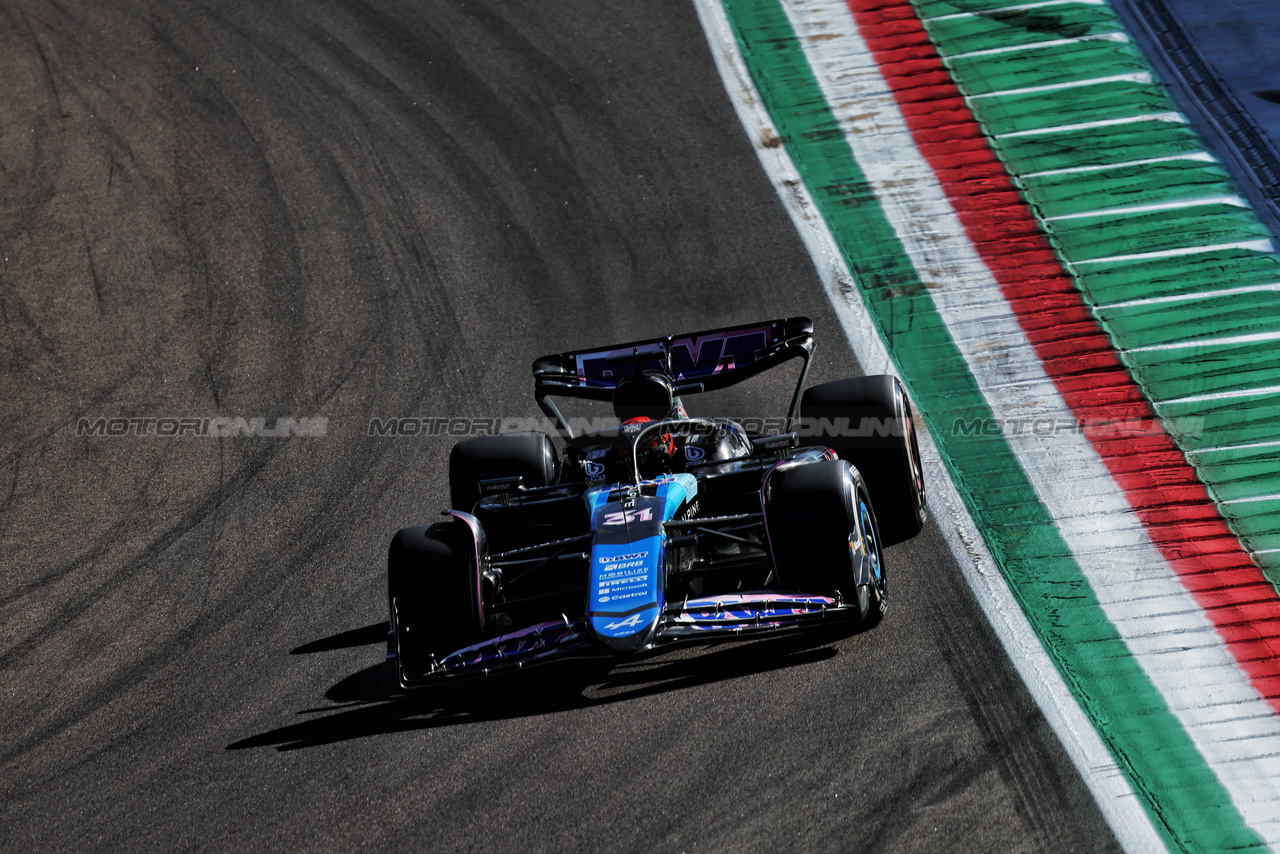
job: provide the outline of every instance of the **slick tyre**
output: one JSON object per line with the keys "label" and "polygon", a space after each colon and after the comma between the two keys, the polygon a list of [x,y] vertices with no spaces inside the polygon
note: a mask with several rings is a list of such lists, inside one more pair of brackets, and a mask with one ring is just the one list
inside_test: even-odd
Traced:
{"label": "slick tyre", "polygon": [[855,469],[845,460],[833,460],[782,467],[770,474],[766,486],[765,520],[769,545],[782,587],[826,595],[840,594],[846,602],[855,603],[863,624],[876,625],[887,606],[887,582],[875,513],[865,487]]}
{"label": "slick tyre", "polygon": [[456,519],[451,521],[402,529],[393,538],[388,553],[388,600],[402,682],[414,680],[430,670],[432,661],[478,641],[482,637],[475,574],[475,542],[467,525]]}
{"label": "slick tyre", "polygon": [[454,446],[450,455],[449,472],[452,507],[470,513],[481,496],[480,482],[489,479],[520,476],[525,487],[548,486],[555,478],[557,461],[553,443],[544,433],[526,432],[477,437],[460,442]]}
{"label": "slick tyre", "polygon": [[841,458],[852,463],[862,476],[875,507],[886,546],[912,538],[921,531],[927,516],[925,486],[913,411],[901,382],[889,374],[848,379],[822,384],[806,390],[802,397],[800,412],[811,437],[806,441],[835,449]]}

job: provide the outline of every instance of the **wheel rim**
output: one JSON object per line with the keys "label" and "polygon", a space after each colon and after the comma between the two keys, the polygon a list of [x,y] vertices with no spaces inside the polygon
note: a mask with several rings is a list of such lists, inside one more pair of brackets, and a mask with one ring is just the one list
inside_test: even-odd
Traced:
{"label": "wheel rim", "polygon": [[879,544],[877,539],[874,522],[872,518],[870,509],[865,499],[860,499],[859,506],[860,525],[862,530],[867,556],[871,564],[871,570],[872,582],[878,591],[883,588],[884,578]]}

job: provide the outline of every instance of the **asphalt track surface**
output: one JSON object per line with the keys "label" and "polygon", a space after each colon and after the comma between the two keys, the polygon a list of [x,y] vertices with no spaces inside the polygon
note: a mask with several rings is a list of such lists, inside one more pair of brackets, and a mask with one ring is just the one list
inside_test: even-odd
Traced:
{"label": "asphalt track surface", "polygon": [[[888,550],[892,611],[874,632],[703,647],[609,668],[567,668],[447,693],[409,697],[392,692],[383,666],[385,547],[397,527],[432,519],[446,501],[447,439],[367,436],[369,418],[532,415],[530,360],[563,349],[778,316],[813,316],[820,341],[812,382],[858,372],[810,263],[733,113],[688,3],[131,3],[38,1],[0,4],[0,354],[0,572],[0,847],[6,850],[206,848],[685,851],[1104,851],[1116,846],[1091,799],[994,639],[936,529]],[[328,417],[324,437],[78,437],[79,418]],[[719,402],[739,414],[774,414],[791,374]]]}

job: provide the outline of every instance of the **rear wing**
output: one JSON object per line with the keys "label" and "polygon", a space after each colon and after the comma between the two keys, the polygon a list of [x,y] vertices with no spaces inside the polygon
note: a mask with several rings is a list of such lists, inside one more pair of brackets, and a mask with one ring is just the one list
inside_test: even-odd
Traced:
{"label": "rear wing", "polygon": [[609,402],[619,381],[636,373],[661,372],[672,380],[676,396],[723,389],[797,357],[804,362],[790,406],[789,418],[794,420],[798,414],[801,391],[814,348],[812,319],[796,317],[624,343],[603,348],[548,355],[534,361],[535,398],[544,413],[555,420],[565,436],[573,436],[567,422],[550,398],[554,395]]}

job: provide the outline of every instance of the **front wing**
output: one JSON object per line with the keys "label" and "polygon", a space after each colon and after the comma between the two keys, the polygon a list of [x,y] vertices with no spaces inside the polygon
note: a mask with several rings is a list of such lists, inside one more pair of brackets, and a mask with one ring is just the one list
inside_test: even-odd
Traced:
{"label": "front wing", "polygon": [[[676,643],[721,640],[787,630],[826,621],[858,619],[858,607],[837,597],[768,591],[716,595],[666,605],[654,642],[646,651],[661,651]],[[490,675],[555,661],[582,659],[606,659],[616,657],[592,641],[585,619],[541,622],[455,651],[432,663],[432,669],[413,685]],[[394,638],[389,638],[388,658],[394,659]]]}

